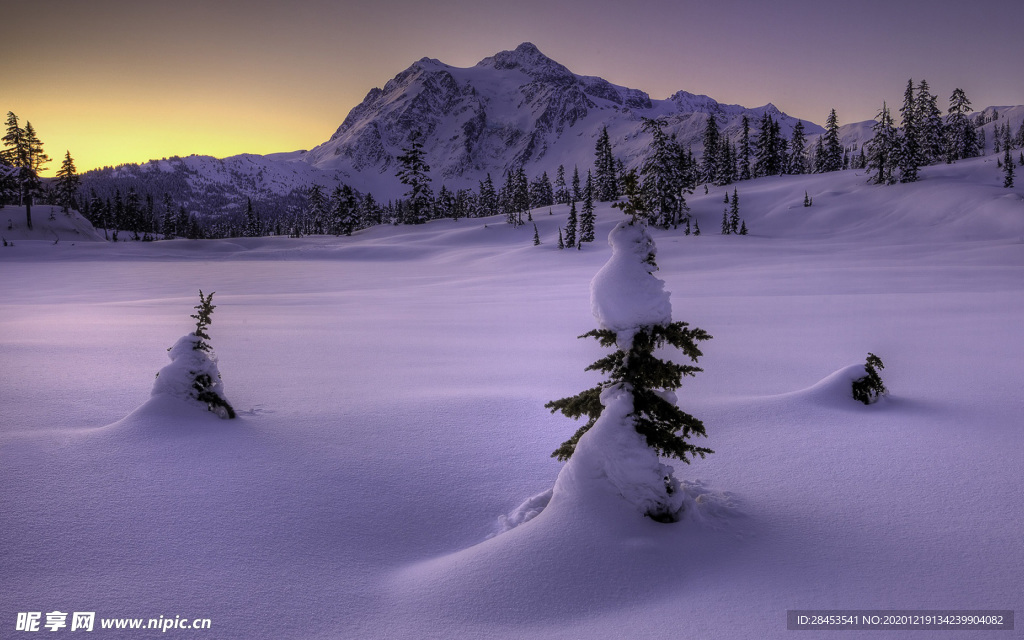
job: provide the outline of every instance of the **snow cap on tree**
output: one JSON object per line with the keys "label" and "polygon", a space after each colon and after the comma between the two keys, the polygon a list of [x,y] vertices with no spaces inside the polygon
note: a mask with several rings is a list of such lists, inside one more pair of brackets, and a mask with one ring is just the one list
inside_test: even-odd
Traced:
{"label": "snow cap on tree", "polygon": [[608,241],[612,249],[612,256],[596,275],[591,284],[591,301],[593,314],[600,328],[616,332],[618,348],[629,349],[634,333],[641,327],[671,323],[671,306],[669,294],[664,288],[664,282],[651,274],[658,269],[655,262],[656,249],[652,238],[643,224],[624,221],[616,225],[609,235]]}

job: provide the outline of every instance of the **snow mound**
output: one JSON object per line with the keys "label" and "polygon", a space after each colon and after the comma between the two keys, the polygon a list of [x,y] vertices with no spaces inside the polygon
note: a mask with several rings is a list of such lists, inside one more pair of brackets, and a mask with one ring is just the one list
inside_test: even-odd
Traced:
{"label": "snow mound", "polygon": [[104,242],[104,237],[79,212],[72,210],[65,214],[59,206],[37,205],[32,207],[32,230],[28,229],[25,206],[0,206],[0,234],[7,242],[24,241],[47,241],[52,244],[63,242]]}
{"label": "snow mound", "polygon": [[[800,398],[805,398],[819,404],[824,404],[843,407],[864,407],[864,405],[853,398],[852,391],[852,384],[854,380],[864,377],[867,373],[864,364],[855,364],[840,369],[822,379],[810,387],[778,396],[779,399]],[[879,396],[878,402],[882,402],[887,396]]]}
{"label": "snow mound", "polygon": [[591,281],[592,312],[600,327],[617,333],[619,348],[628,349],[637,328],[671,323],[672,312],[669,294],[664,288],[664,282],[651,274],[658,269],[653,263],[656,252],[653,240],[644,225],[624,221],[617,224],[610,233],[608,241],[612,248],[612,256]]}
{"label": "snow mound", "polygon": [[708,527],[715,530],[723,530],[730,528],[730,522],[745,515],[742,509],[742,504],[738,496],[732,492],[714,491],[708,488],[702,480],[681,480],[680,489],[685,496],[684,500],[688,507],[684,514],[684,518],[689,522]]}
{"label": "snow mound", "polygon": [[549,489],[545,491],[530,497],[508,514],[499,517],[499,523],[500,527],[499,534],[510,530],[533,519],[543,511],[549,503],[554,489]]}

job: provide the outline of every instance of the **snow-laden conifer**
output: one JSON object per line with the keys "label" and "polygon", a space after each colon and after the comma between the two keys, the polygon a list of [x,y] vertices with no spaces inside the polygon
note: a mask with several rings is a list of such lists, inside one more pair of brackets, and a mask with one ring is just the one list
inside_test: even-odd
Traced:
{"label": "snow-laden conifer", "polygon": [[852,386],[852,394],[855,399],[867,405],[876,402],[882,396],[887,394],[887,390],[877,370],[885,368],[880,358],[874,354],[869,352],[865,364],[865,375],[853,381]]}
{"label": "snow-laden conifer", "polygon": [[223,394],[223,385],[215,354],[209,342],[210,338],[206,330],[212,322],[212,314],[215,307],[212,303],[213,292],[206,296],[200,291],[200,304],[195,307],[197,313],[191,315],[197,322],[195,331],[180,338],[168,351],[172,362],[159,371],[151,396],[165,396],[179,399],[212,412],[222,418],[229,419],[235,417],[235,412]]}
{"label": "snow-laden conifer", "polygon": [[671,466],[663,464],[658,456],[674,457],[688,463],[695,456],[703,457],[713,451],[690,443],[691,437],[706,435],[702,422],[677,407],[675,392],[681,385],[682,377],[701,371],[698,367],[661,360],[654,352],[667,344],[677,349],[695,363],[702,354],[696,343],[712,338],[702,329],[690,328],[686,322],[673,322],[670,299],[663,282],[652,273],[657,270],[655,245],[641,214],[645,209],[637,191],[633,191],[633,206],[621,206],[632,218],[616,225],[608,236],[613,255],[591,282],[592,311],[599,327],[580,337],[594,337],[603,347],[615,347],[612,353],[587,367],[607,374],[607,379],[582,393],[547,403],[546,407],[575,419],[586,416],[588,421],[551,455],[567,461],[555,484],[552,500],[569,500],[592,491],[604,492],[626,500],[636,508],[638,513],[662,522],[678,521],[685,503]]}

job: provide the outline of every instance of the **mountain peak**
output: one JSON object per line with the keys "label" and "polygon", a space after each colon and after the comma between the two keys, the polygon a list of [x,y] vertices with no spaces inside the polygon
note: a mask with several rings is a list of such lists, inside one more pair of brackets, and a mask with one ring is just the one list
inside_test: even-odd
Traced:
{"label": "mountain peak", "polygon": [[488,68],[499,70],[517,69],[539,80],[574,79],[574,75],[564,66],[543,54],[535,45],[529,42],[524,42],[511,51],[502,51],[490,57],[485,58],[478,63],[477,67]]}

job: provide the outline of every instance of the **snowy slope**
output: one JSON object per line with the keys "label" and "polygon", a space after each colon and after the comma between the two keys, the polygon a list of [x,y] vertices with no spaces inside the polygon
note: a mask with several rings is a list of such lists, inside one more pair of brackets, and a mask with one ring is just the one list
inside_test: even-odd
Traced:
{"label": "snowy slope", "polygon": [[[1024,188],[1003,189],[992,157],[924,169],[918,185],[871,186],[856,172],[761,179],[736,185],[750,237],[717,235],[724,188],[689,199],[705,233],[698,237],[657,230],[658,262],[674,317],[709,331],[699,374],[679,390],[679,405],[704,421],[715,455],[675,469],[694,508],[683,522],[666,526],[626,513],[615,500],[555,504],[536,513],[563,466],[548,456],[578,425],[543,408],[544,402],[589,388],[599,378],[583,369],[606,351],[574,337],[593,328],[589,284],[611,254],[603,239],[622,217],[617,209],[598,208],[598,243],[559,252],[553,242],[567,215],[564,206],[533,213],[543,244],[533,247],[531,225],[514,229],[497,218],[366,229],[350,236],[103,244],[24,240],[0,252],[0,487],[0,629],[12,635],[18,612],[95,611],[98,617],[211,619],[211,631],[172,631],[178,637],[239,638],[787,638],[786,609],[1022,609],[1024,454],[1020,382],[1024,377]],[[237,421],[150,396],[168,347],[195,324],[189,317],[199,289],[217,292],[210,336]],[[869,350],[882,357],[889,397],[869,408],[847,397],[847,382]],[[104,638],[162,637],[160,631],[104,631]],[[872,638],[901,638],[906,633],[873,631]],[[814,207],[802,208],[803,191],[814,193]]]}
{"label": "snowy slope", "polygon": [[46,240],[52,243],[63,241],[68,242],[82,242],[103,241],[103,234],[99,232],[77,211],[62,212],[61,207],[48,205],[36,205],[32,207],[32,230],[28,229],[26,210],[24,206],[7,205],[0,208],[0,237],[9,242],[28,240]]}

